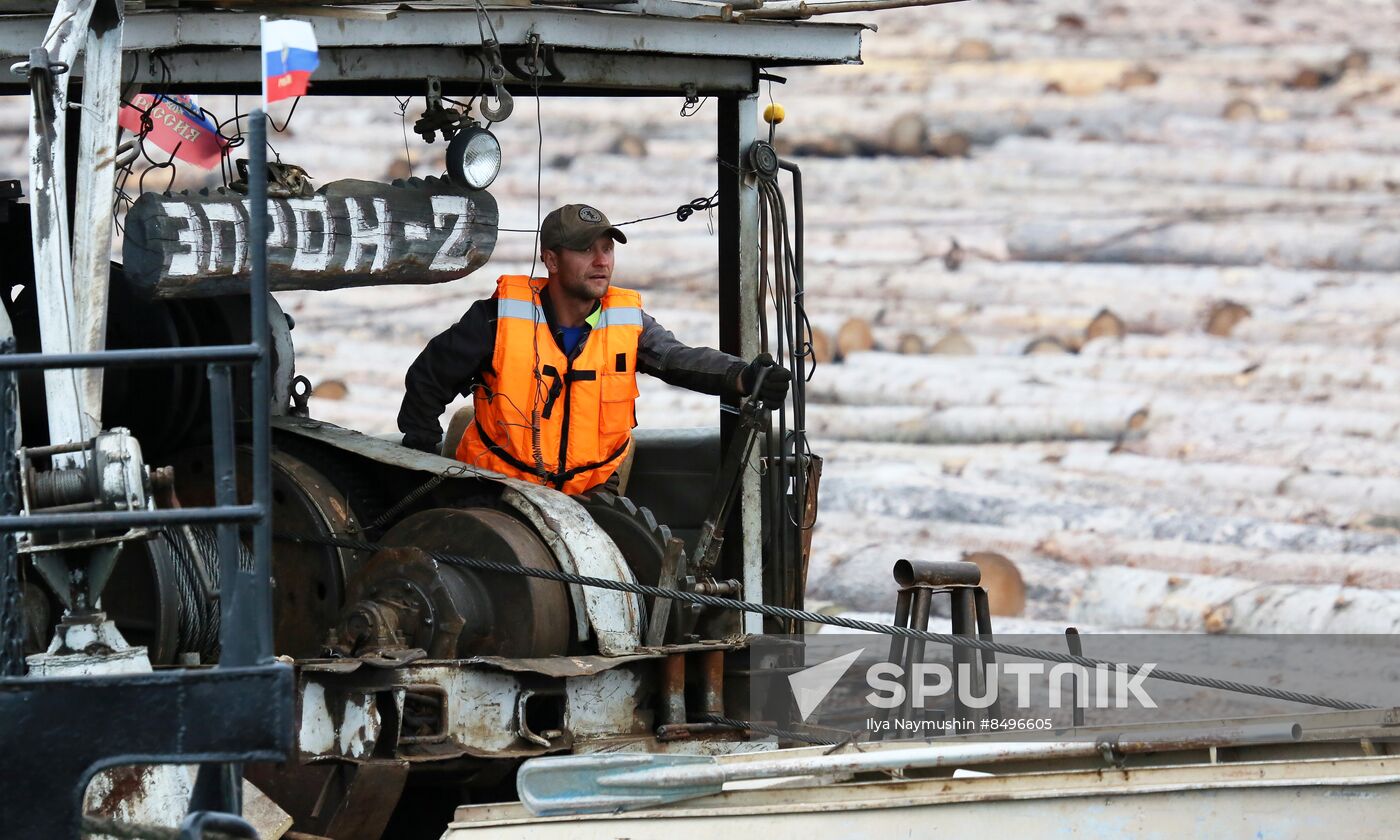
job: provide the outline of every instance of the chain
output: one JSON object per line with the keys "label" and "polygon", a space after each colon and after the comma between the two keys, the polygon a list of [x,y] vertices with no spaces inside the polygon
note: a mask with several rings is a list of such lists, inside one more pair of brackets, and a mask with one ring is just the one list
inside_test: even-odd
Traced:
{"label": "chain", "polygon": [[[574,574],[553,569],[538,569],[483,559],[429,551],[427,556],[446,565],[524,576],[670,599],[715,608],[750,612],[797,622],[808,622],[959,647],[993,652],[1022,658],[1078,665],[1088,668],[1102,667],[1148,678],[1340,710],[1359,710],[1376,708],[1368,704],[1155,668],[1151,666],[1124,664],[1064,653],[996,642],[976,637],[934,632],[715,596],[658,587],[633,582],[612,580]],[[379,546],[358,540],[278,533],[279,538],[300,542],[333,546],[371,552],[380,550]]]}
{"label": "chain", "polygon": [[[0,677],[22,676],[24,672],[24,651],[25,625],[21,600],[21,586],[18,573],[18,558],[15,533],[7,532],[0,537],[4,544],[0,548]],[[0,372],[0,455],[0,514],[11,515],[19,513],[15,451],[19,448],[17,431],[19,418],[15,371]],[[7,338],[0,345],[0,353],[9,354],[15,351],[15,339]]]}

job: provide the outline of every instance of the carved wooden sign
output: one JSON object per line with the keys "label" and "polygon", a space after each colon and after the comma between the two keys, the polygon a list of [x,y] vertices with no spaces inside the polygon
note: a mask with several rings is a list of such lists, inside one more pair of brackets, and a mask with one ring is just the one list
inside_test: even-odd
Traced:
{"label": "carved wooden sign", "polygon": [[[488,260],[497,239],[498,213],[494,198],[485,192],[461,189],[444,180],[430,177],[386,184],[354,180],[333,181],[308,198],[269,198],[268,279],[271,290],[310,289],[322,290],[367,285],[433,283],[451,280],[472,272]],[[135,287],[154,297],[191,297],[246,292],[249,274],[248,199],[239,193],[224,192],[188,195],[143,194],[130,209],[126,220],[123,253],[125,273]]]}

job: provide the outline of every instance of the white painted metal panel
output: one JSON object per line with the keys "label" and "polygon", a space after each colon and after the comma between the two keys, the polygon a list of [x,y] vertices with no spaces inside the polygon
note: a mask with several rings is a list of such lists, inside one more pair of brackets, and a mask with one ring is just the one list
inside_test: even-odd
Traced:
{"label": "white painted metal panel", "polygon": [[[41,352],[58,354],[74,352],[78,347],[70,233],[67,202],[68,189],[65,142],[68,105],[65,73],[57,76],[49,102],[32,102],[29,137],[32,228],[34,232],[34,277],[39,310]],[[77,370],[57,370],[44,372],[50,442],[54,443],[73,442],[89,438],[98,430],[84,414]],[[48,52],[50,64],[75,65],[79,48],[86,36],[95,0],[61,0],[43,37],[23,44],[13,52],[27,55],[30,49],[41,44]]]}
{"label": "white painted metal panel", "polygon": [[[84,50],[85,81],[80,122],[72,254],[76,352],[95,352],[105,348],[112,231],[112,198],[116,172],[117,116],[120,102],[122,21],[120,7],[109,0],[97,0]],[[101,430],[103,368],[76,371],[80,409],[93,434]]]}
{"label": "white painted metal panel", "polygon": [[[501,45],[524,45],[533,34],[554,47],[636,54],[643,53],[716,57],[741,57],[772,66],[795,63],[859,63],[862,25],[749,21],[744,23],[655,17],[594,10],[552,8],[490,9],[490,17]],[[479,44],[475,13],[467,9],[400,9],[391,19],[311,17],[322,54],[344,47],[421,46],[470,46]],[[205,10],[152,10],[128,16],[125,48],[138,51],[207,47],[245,48],[258,42],[257,16]],[[0,30],[0,53],[25,54],[42,29],[42,17],[16,17]],[[324,78],[324,64],[317,77]]]}
{"label": "white painted metal panel", "polygon": [[[555,490],[508,478],[502,500],[523,514],[546,541],[564,570],[581,575],[631,582],[636,580],[617,547],[580,504],[572,498]],[[599,652],[611,656],[633,653],[640,645],[642,634],[642,610],[639,595],[594,587],[570,587],[580,589],[588,624],[596,638]],[[580,627],[580,637],[584,638],[588,628]]]}
{"label": "white painted metal panel", "polygon": [[1215,764],[1143,768],[1009,773],[985,776],[734,791],[670,807],[617,815],[530,818],[518,804],[462,807],[443,840],[468,840],[528,836],[534,839],[600,840],[621,837],[711,838],[739,832],[769,840],[810,840],[814,837],[873,838],[982,836],[988,833],[1025,840],[1068,836],[1087,837],[1301,838],[1326,836],[1344,825],[1348,839],[1393,837],[1393,816],[1400,811],[1400,758],[1390,757]]}

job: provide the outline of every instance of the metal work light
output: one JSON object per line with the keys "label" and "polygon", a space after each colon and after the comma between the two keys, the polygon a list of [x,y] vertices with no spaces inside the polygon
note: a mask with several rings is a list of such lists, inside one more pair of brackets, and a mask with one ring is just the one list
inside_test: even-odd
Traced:
{"label": "metal work light", "polygon": [[473,123],[457,132],[450,142],[446,153],[448,174],[453,181],[473,189],[484,189],[492,183],[500,171],[502,158],[499,141],[490,131]]}

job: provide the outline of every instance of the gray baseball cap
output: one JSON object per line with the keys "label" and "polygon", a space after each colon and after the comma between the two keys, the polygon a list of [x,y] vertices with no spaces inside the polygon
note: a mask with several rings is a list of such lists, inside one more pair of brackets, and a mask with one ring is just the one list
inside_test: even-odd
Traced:
{"label": "gray baseball cap", "polygon": [[618,243],[627,243],[626,236],[609,222],[605,215],[587,204],[569,204],[551,211],[543,220],[540,232],[540,248],[554,250],[562,247],[574,250],[587,250],[600,236],[609,235]]}

